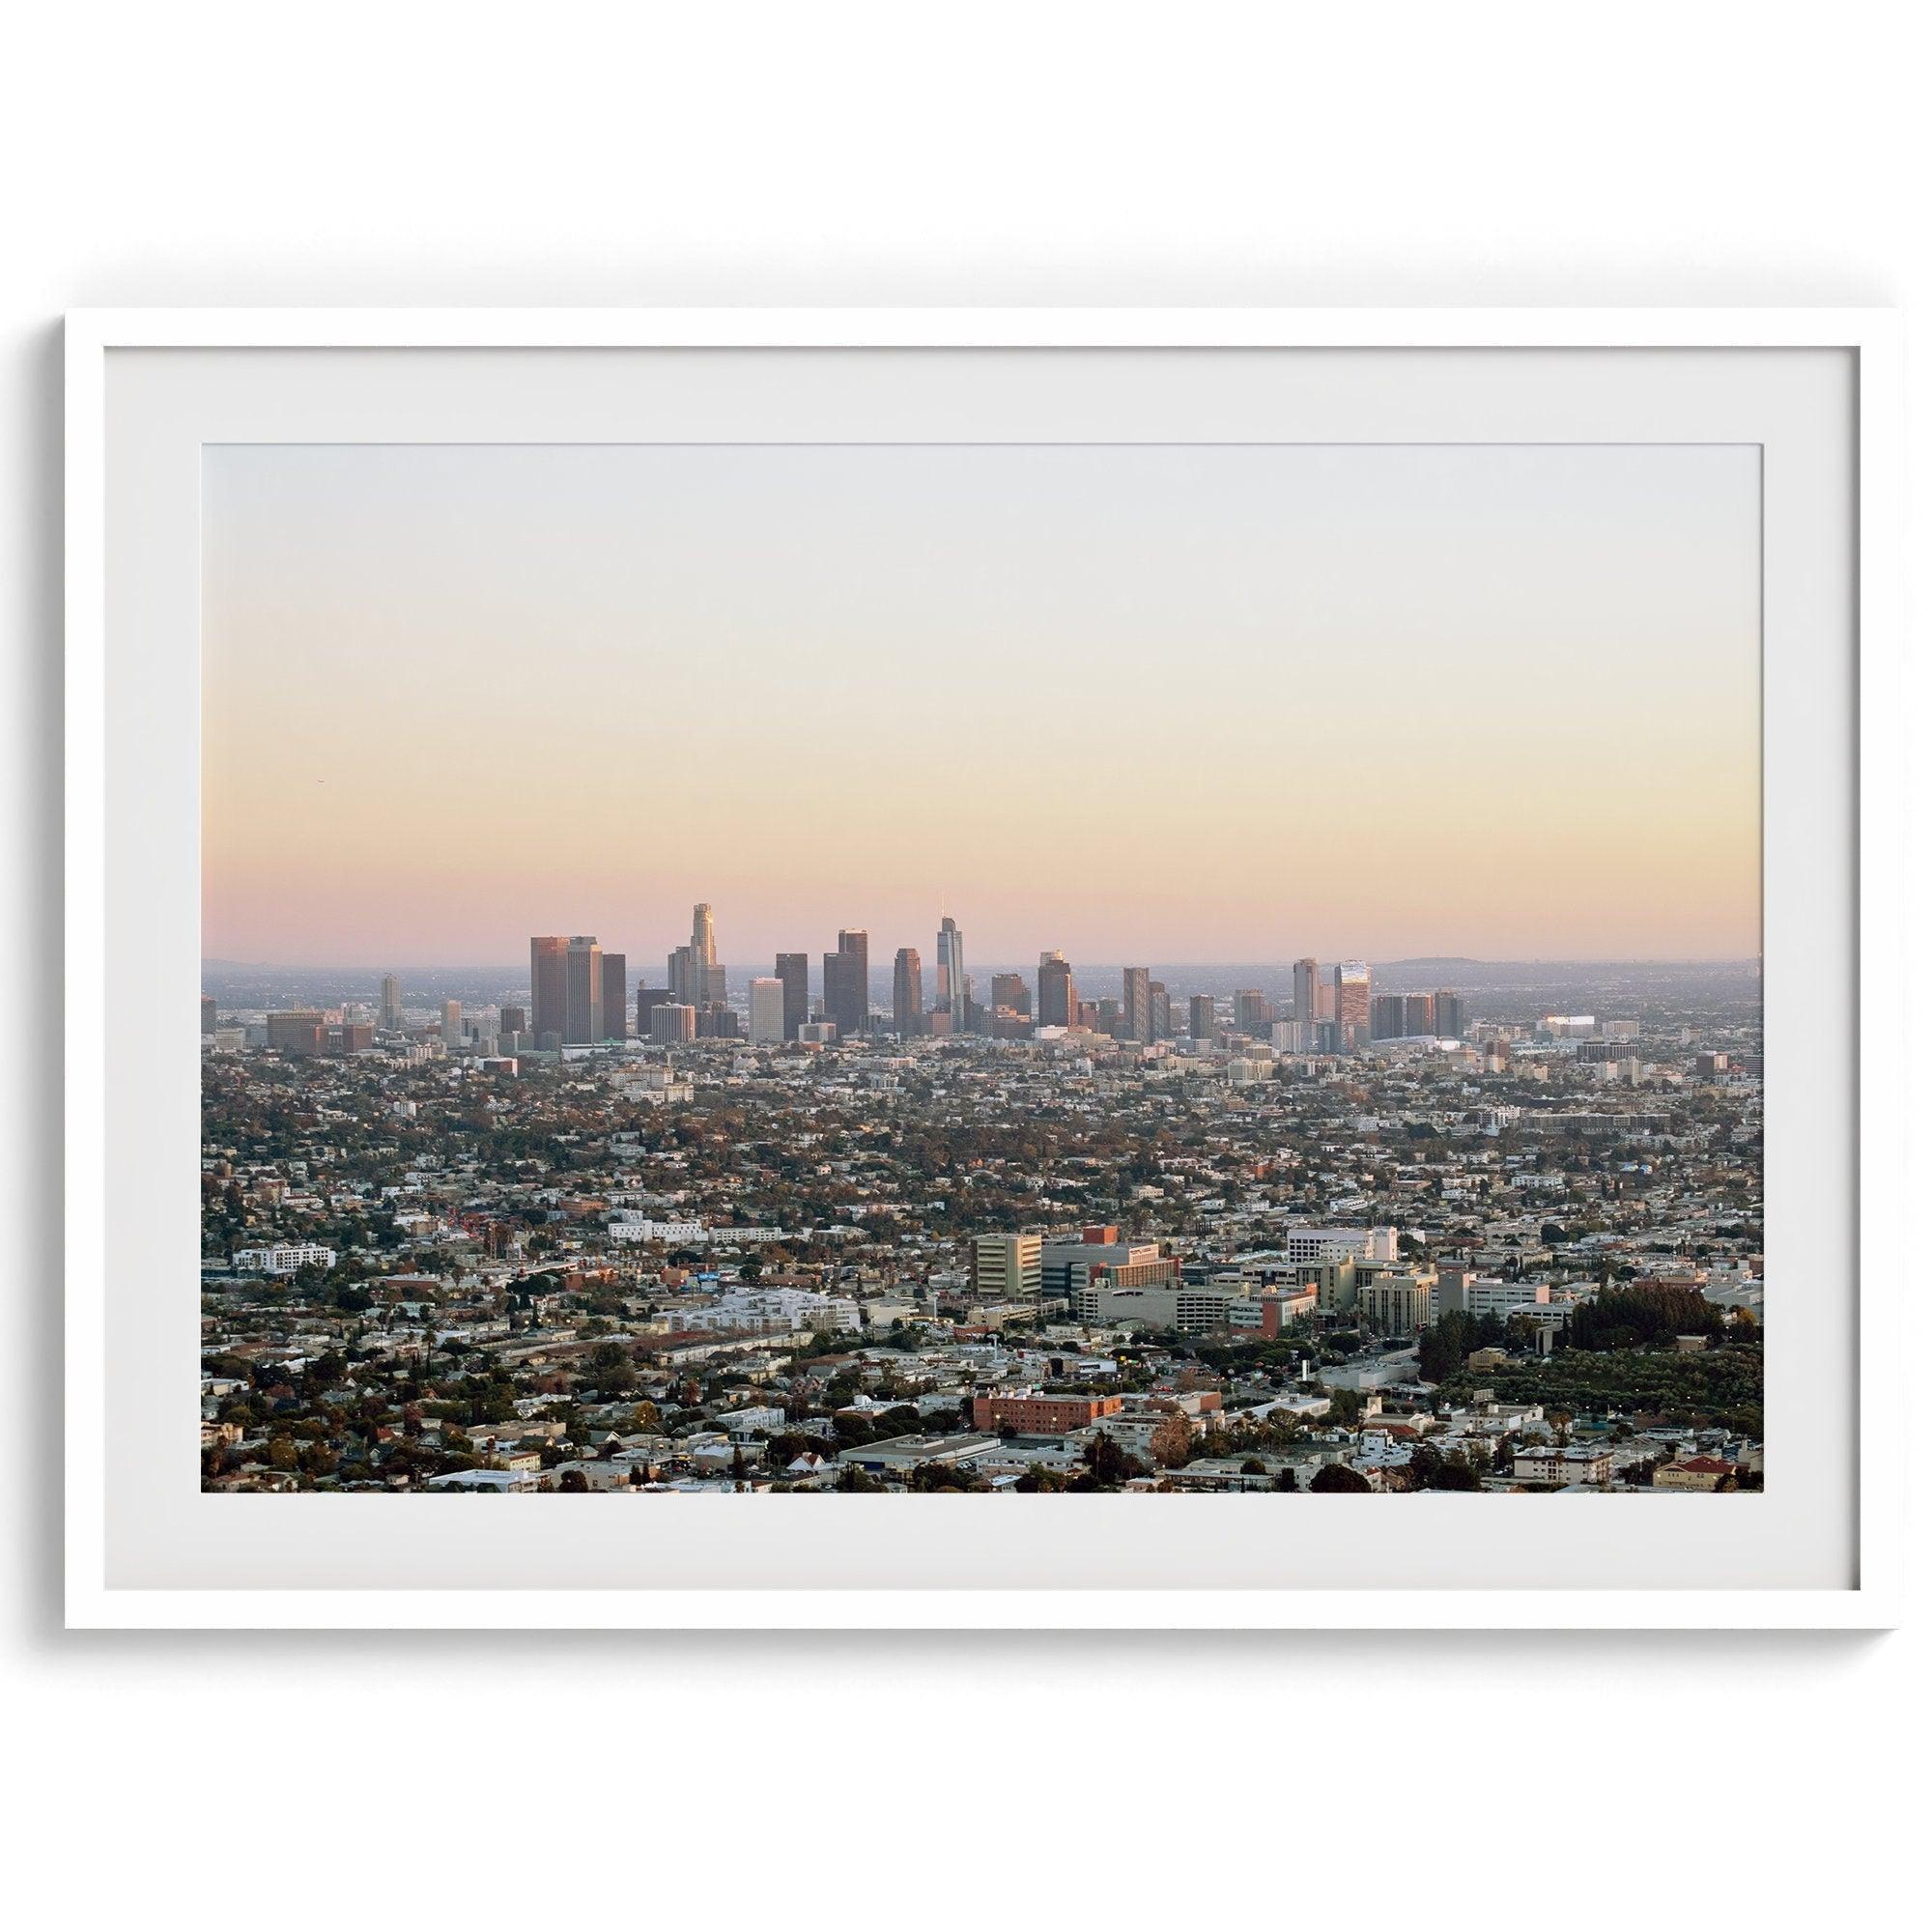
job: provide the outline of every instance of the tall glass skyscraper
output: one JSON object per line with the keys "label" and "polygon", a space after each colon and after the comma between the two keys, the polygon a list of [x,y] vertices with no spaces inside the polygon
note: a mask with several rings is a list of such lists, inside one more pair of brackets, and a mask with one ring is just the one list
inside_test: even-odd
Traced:
{"label": "tall glass skyscraper", "polygon": [[1333,976],[1335,1002],[1334,1019],[1341,1025],[1366,1027],[1370,1024],[1372,992],[1370,965],[1362,961],[1343,961],[1335,966]]}
{"label": "tall glass skyscraper", "polygon": [[702,902],[694,905],[691,942],[668,954],[668,982],[673,1001],[699,1010],[724,1006],[725,999],[725,975],[717,958],[711,904]]}
{"label": "tall glass skyscraper", "polygon": [[967,1022],[967,978],[963,954],[963,937],[952,917],[942,918],[937,937],[936,982],[935,1001],[949,1011],[954,1033],[964,1032]]}

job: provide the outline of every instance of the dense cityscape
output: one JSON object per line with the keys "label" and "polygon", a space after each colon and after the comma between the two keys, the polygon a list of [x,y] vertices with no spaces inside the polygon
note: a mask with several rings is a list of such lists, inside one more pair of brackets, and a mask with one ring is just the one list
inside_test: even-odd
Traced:
{"label": "dense cityscape", "polygon": [[1729,1492],[1762,1488],[1761,1022],[1755,967],[1297,961],[1282,969],[1077,968],[1057,950],[976,982],[956,922],[875,968],[864,929],[749,976],[724,967],[709,904],[654,984],[590,935],[534,936],[524,984],[484,974],[279,972],[209,963],[204,978],[202,1440],[205,1489],[639,1493],[799,1492]]}

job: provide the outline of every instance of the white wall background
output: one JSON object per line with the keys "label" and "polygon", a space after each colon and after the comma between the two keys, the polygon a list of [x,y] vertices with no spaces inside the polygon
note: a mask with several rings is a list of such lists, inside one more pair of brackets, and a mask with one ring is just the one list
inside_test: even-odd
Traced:
{"label": "white wall background", "polygon": [[34,1923],[148,1922],[171,1900],[217,1923],[550,1919],[873,1918],[952,1926],[1050,1898],[1055,1918],[1426,1914],[1435,1924],[1689,1925],[1818,1912],[1860,1919],[1917,1874],[1917,1758],[1899,1741],[1927,1684],[1923,1626],[1886,1637],[772,1640],[64,1637],[57,1626],[58,1080],[59,322],[78,303],[1893,303],[1928,311],[1924,63],[1903,6],[1661,5],[731,7],[189,5],[44,5],[10,21],[0,132],[0,619],[12,744],[0,786],[22,831],[4,853],[24,939],[0,951],[0,1009],[14,1021],[8,1098],[4,1510],[13,1549],[0,1657],[11,1879],[47,1891]]}

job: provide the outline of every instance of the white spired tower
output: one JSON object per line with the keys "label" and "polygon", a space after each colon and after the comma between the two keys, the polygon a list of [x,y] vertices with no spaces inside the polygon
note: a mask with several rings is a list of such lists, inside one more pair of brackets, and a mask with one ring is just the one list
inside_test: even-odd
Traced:
{"label": "white spired tower", "polygon": [[941,921],[936,939],[936,971],[935,993],[936,1004],[950,1012],[953,1033],[964,1033],[967,1019],[967,979],[963,955],[963,938],[952,917],[945,916]]}

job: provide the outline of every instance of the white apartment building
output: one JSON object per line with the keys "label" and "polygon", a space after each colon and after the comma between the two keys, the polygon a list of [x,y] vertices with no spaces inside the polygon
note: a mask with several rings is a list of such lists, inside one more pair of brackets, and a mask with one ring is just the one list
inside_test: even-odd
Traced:
{"label": "white apartment building", "polygon": [[626,1061],[611,1068],[609,1079],[624,1098],[655,1103],[692,1100],[695,1095],[695,1083],[665,1063]]}
{"label": "white apartment building", "polygon": [[624,1242],[663,1241],[668,1243],[695,1244],[703,1242],[706,1233],[703,1224],[697,1221],[662,1221],[646,1217],[629,1210],[621,1210],[609,1222],[607,1231],[612,1239]]}
{"label": "white apartment building", "polygon": [[1548,1307],[1551,1298],[1548,1281],[1507,1280],[1495,1277],[1447,1275],[1438,1283],[1437,1305],[1439,1312],[1463,1311],[1471,1315],[1493,1315],[1504,1318],[1537,1307]]}
{"label": "white apartment building", "polygon": [[786,1417],[782,1407],[772,1406],[752,1406],[740,1409],[722,1412],[715,1419],[734,1441],[748,1440],[760,1433],[770,1434],[782,1431]]}
{"label": "white apartment building", "polygon": [[681,1325],[696,1331],[747,1331],[786,1334],[821,1329],[836,1332],[858,1332],[862,1326],[859,1305],[853,1298],[828,1295],[816,1291],[792,1288],[744,1289],[723,1294],[705,1308],[682,1310],[676,1318]]}
{"label": "white apartment building", "polygon": [[1318,1228],[1288,1226],[1276,1234],[1274,1248],[1239,1257],[1239,1265],[1293,1264],[1320,1262],[1336,1262],[1352,1259],[1387,1263],[1399,1261],[1399,1234],[1395,1228]]}
{"label": "white apartment building", "polygon": [[1208,1333],[1229,1328],[1260,1328],[1263,1321],[1263,1307],[1246,1283],[1236,1279],[1200,1285],[1170,1279],[1155,1283],[1122,1286],[1087,1282],[1075,1286],[1070,1297],[1076,1319],[1088,1325],[1136,1324],[1151,1332]]}
{"label": "white apartment building", "polygon": [[1609,1481],[1611,1470],[1611,1458],[1607,1448],[1545,1446],[1540,1448],[1519,1450],[1514,1459],[1513,1473],[1517,1481],[1564,1484],[1602,1484]]}
{"label": "white apartment building", "polygon": [[327,1268],[333,1267],[337,1259],[336,1251],[318,1244],[290,1244],[242,1249],[235,1252],[234,1264],[238,1270],[279,1276],[292,1275],[303,1266],[312,1264]]}

